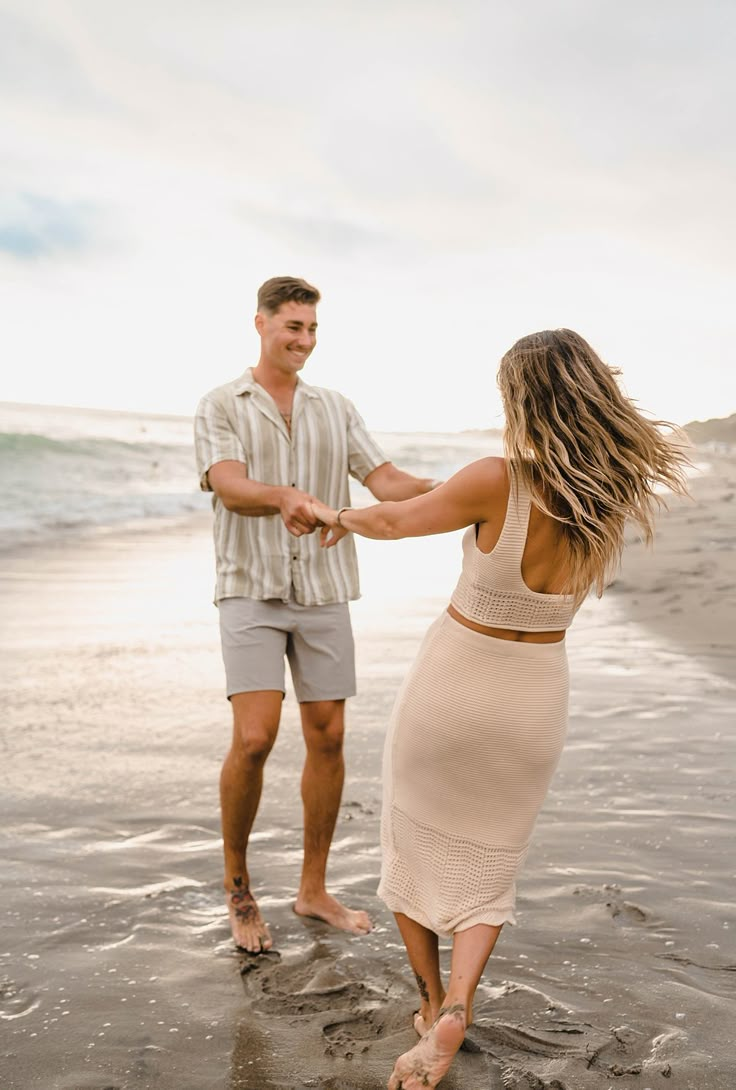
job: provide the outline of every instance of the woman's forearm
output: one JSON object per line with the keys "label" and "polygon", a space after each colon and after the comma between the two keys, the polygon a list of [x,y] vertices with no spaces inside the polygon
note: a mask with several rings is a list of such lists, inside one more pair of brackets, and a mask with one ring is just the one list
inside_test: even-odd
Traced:
{"label": "woman's forearm", "polygon": [[355,509],[351,508],[343,509],[339,519],[339,525],[345,529],[367,538],[379,540],[389,540],[396,539],[402,536],[398,529],[400,501],[386,501],[364,508]]}
{"label": "woman's forearm", "polygon": [[368,538],[380,540],[395,540],[451,532],[486,519],[489,502],[488,480],[490,459],[484,459],[460,471],[449,480],[421,495],[402,500],[386,500],[365,508],[344,508],[338,511],[318,501],[312,502],[311,511],[315,521],[334,530],[337,536],[322,535],[326,548],[338,543],[346,532],[352,532]]}

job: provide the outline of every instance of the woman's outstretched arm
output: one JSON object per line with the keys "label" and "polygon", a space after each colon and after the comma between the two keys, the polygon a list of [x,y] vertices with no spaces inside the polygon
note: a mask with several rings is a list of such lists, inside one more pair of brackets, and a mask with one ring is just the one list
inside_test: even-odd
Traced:
{"label": "woman's outstretched arm", "polygon": [[328,547],[336,543],[343,535],[343,531],[351,531],[368,538],[390,540],[449,532],[486,520],[491,509],[505,493],[507,488],[506,472],[503,458],[489,457],[470,464],[427,494],[403,501],[390,501],[358,509],[343,509],[338,527],[337,511],[321,503],[313,503],[312,508],[315,518],[324,525],[321,542]]}

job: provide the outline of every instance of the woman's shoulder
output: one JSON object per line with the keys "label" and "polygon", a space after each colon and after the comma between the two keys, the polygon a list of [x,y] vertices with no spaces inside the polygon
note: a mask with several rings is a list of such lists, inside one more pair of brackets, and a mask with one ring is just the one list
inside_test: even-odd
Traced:
{"label": "woman's shoulder", "polygon": [[501,457],[489,456],[468,464],[458,475],[458,479],[462,479],[464,489],[468,495],[472,495],[481,505],[481,521],[487,520],[500,505],[505,508],[510,488],[510,479],[507,460]]}
{"label": "woman's shoulder", "polygon": [[474,478],[488,490],[506,492],[509,487],[509,472],[508,463],[505,458],[496,456],[488,456],[469,464],[466,468],[466,472]]}

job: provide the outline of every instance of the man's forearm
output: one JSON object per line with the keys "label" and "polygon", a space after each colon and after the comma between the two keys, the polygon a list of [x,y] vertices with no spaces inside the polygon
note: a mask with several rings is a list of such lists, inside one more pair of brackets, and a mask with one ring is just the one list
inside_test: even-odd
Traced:
{"label": "man's forearm", "polygon": [[399,470],[405,480],[396,481],[391,489],[391,495],[384,496],[383,499],[399,501],[405,499],[413,498],[420,495],[423,495],[432,490],[440,483],[437,479],[423,478],[419,478]]}
{"label": "man's forearm", "polygon": [[244,479],[236,482],[228,482],[226,487],[218,489],[218,496],[228,510],[243,516],[256,517],[279,515],[286,487],[282,486],[273,486],[249,479]]}
{"label": "man's forearm", "polygon": [[399,469],[390,463],[377,468],[366,480],[365,483],[376,499],[382,502],[387,501],[399,501],[416,497],[431,491],[440,482],[435,479],[417,477]]}
{"label": "man's forearm", "polygon": [[213,465],[208,472],[208,483],[226,509],[244,517],[280,516],[287,530],[295,536],[311,533],[315,529],[316,523],[310,507],[315,498],[293,486],[273,485],[251,479],[246,475],[245,466],[234,460],[224,460]]}

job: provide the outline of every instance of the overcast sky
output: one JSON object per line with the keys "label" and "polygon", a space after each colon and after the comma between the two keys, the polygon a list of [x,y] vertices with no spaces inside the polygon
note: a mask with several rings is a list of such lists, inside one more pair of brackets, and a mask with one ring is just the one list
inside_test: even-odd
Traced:
{"label": "overcast sky", "polygon": [[3,301],[0,399],[180,413],[192,413],[199,395],[256,362],[258,346],[252,323],[256,287],[270,275],[301,275],[321,288],[320,341],[304,372],[305,380],[343,390],[377,430],[452,430],[500,425],[495,373],[499,356],[516,338],[537,328],[575,327],[611,362],[623,368],[626,390],[647,410],[678,422],[736,412],[734,45],[736,6],[731,1],[623,0],[371,0],[273,4],[240,0],[0,0],[0,267]]}

